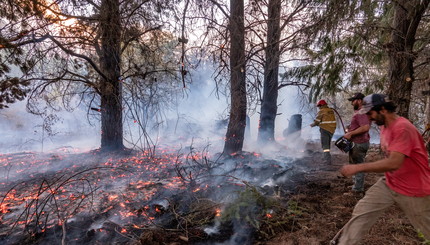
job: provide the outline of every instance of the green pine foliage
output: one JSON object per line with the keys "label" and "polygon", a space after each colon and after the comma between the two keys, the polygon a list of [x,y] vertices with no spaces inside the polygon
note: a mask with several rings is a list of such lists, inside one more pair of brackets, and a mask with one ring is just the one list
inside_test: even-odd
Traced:
{"label": "green pine foliage", "polygon": [[283,79],[307,84],[311,87],[309,99],[313,101],[322,96],[333,96],[341,92],[347,92],[358,88],[363,91],[374,92],[382,90],[386,81],[387,61],[387,55],[384,47],[390,39],[391,30],[389,29],[393,16],[392,5],[390,1],[375,1],[365,0],[346,1],[335,0],[323,2],[317,10],[319,18],[315,20],[323,25],[317,25],[315,39],[301,54],[307,61],[298,66],[291,68],[283,75]]}
{"label": "green pine foliage", "polygon": [[260,218],[263,217],[268,210],[273,204],[271,199],[267,198],[260,193],[256,188],[251,186],[247,186],[245,190],[239,193],[237,198],[234,202],[229,204],[222,213],[221,221],[230,221],[232,220],[237,221],[244,222],[257,229],[259,228],[260,224]]}
{"label": "green pine foliage", "polygon": [[0,109],[8,108],[8,105],[17,101],[22,101],[26,96],[29,90],[28,89],[29,83],[30,82],[21,80],[15,77],[11,78],[9,78],[4,80],[0,82]]}
{"label": "green pine foliage", "polygon": [[259,192],[255,186],[247,185],[246,189],[238,193],[237,198],[231,203],[227,205],[222,213],[221,218],[221,222],[231,222],[238,223],[243,227],[251,227],[257,234],[258,239],[264,240],[274,236],[281,231],[290,231],[296,229],[295,225],[295,221],[306,213],[307,210],[294,201],[288,201],[286,205],[280,202],[282,201],[274,197],[270,197]]}

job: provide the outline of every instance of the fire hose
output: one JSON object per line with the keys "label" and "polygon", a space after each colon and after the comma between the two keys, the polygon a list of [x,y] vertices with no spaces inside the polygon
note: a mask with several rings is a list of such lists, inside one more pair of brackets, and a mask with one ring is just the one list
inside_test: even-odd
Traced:
{"label": "fire hose", "polygon": [[[346,153],[347,152],[352,149],[355,145],[354,143],[342,136],[335,141],[335,145],[342,151]],[[331,108],[337,115],[342,126],[344,133],[347,133],[347,131],[344,125],[342,118],[335,108]]]}
{"label": "fire hose", "polygon": [[339,120],[341,123],[342,127],[344,131],[344,133],[347,133],[347,129],[346,131],[342,118],[336,109],[332,108],[334,112],[338,115]]}
{"label": "fire hose", "polygon": [[[354,143],[342,136],[343,137],[341,137],[335,141],[335,145],[342,151],[346,153],[352,149],[355,145]],[[347,133],[347,131],[344,125],[342,118],[336,109],[332,108],[334,112],[338,115],[339,120],[341,123],[344,133]]]}

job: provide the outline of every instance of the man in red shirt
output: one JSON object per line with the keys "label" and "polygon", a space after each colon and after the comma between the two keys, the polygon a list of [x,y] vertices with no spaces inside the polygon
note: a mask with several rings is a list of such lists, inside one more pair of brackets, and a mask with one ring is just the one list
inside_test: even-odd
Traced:
{"label": "man in red shirt", "polygon": [[342,167],[340,171],[344,176],[348,177],[360,172],[370,172],[385,173],[385,177],[381,178],[368,190],[363,198],[356,204],[351,218],[332,240],[332,244],[336,244],[337,237],[341,235],[338,244],[347,245],[358,244],[362,238],[387,208],[396,203],[404,212],[417,231],[424,235],[425,239],[430,239],[430,166],[427,153],[422,136],[414,126],[405,118],[399,116],[395,113],[396,105],[384,95],[378,94],[373,94],[363,98],[363,106],[359,113],[366,113],[369,118],[381,127],[381,147],[385,152],[386,158],[378,161],[359,164],[349,164]]}
{"label": "man in red shirt", "polygon": [[[369,144],[370,137],[368,132],[370,128],[370,121],[366,114],[360,114],[359,111],[362,107],[363,99],[365,96],[361,93],[356,93],[354,96],[348,99],[351,103],[354,109],[354,113],[350,124],[347,132],[343,137],[353,142],[354,146],[349,152],[349,163],[354,164],[360,164],[365,161],[365,157],[369,148],[370,142]],[[352,191],[358,193],[364,192],[364,183],[365,173],[360,172],[353,175],[353,182]]]}

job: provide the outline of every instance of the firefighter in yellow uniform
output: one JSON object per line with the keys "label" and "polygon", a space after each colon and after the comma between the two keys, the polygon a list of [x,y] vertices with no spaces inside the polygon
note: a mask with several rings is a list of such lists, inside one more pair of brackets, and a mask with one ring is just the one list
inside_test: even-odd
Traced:
{"label": "firefighter in yellow uniform", "polygon": [[324,160],[327,164],[331,164],[331,160],[330,147],[332,138],[336,128],[336,120],[334,110],[331,108],[329,108],[325,100],[320,100],[317,104],[319,111],[316,118],[312,124],[310,124],[311,127],[318,126],[320,127],[321,139],[321,144],[323,149],[324,155]]}

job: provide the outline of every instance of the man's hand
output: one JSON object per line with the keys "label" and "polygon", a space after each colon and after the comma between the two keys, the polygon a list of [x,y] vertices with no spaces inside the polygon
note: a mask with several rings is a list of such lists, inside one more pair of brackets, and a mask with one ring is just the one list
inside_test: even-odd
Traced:
{"label": "man's hand", "polygon": [[349,140],[351,139],[352,135],[352,134],[353,133],[350,132],[346,133],[343,137]]}
{"label": "man's hand", "polygon": [[348,165],[344,165],[340,170],[341,174],[346,177],[350,177],[357,173],[358,172],[357,169],[357,165],[349,164]]}

